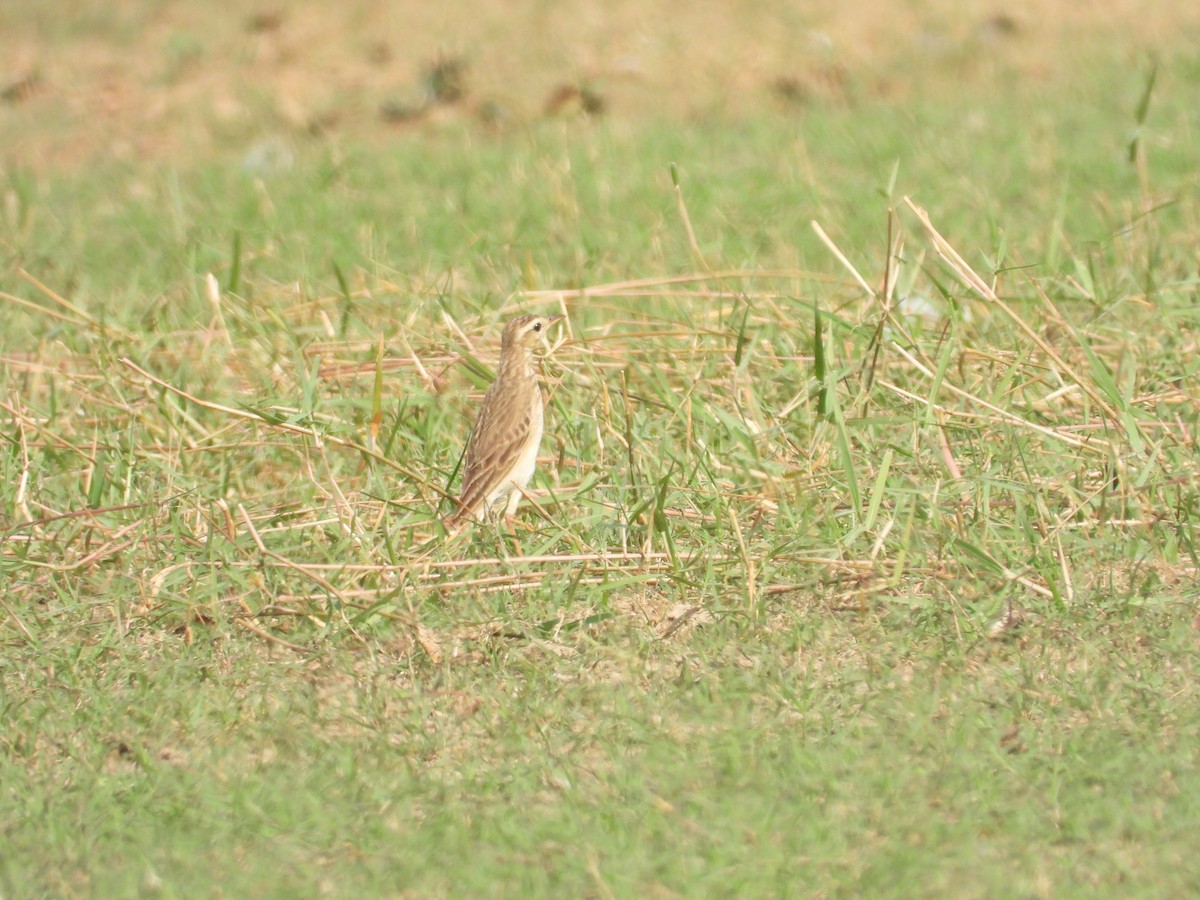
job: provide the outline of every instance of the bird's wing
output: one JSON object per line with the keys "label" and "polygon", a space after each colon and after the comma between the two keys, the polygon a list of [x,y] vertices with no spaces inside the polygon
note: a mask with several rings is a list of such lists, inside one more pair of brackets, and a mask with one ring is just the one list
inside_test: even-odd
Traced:
{"label": "bird's wing", "polygon": [[485,398],[468,443],[463,482],[458,509],[452,518],[457,520],[473,515],[479,507],[513,469],[527,446],[533,425],[533,396],[528,389],[503,389],[495,382]]}

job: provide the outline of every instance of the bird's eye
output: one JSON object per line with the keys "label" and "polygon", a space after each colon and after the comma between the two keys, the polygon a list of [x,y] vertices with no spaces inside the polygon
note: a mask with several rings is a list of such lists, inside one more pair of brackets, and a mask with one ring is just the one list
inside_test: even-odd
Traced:
{"label": "bird's eye", "polygon": [[540,322],[536,322],[533,327],[534,331],[536,331],[540,332],[540,331],[542,327],[542,323]]}

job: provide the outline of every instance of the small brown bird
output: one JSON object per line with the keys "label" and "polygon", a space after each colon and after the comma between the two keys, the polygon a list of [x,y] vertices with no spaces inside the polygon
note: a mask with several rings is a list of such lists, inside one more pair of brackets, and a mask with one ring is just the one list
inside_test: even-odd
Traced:
{"label": "small brown bird", "polygon": [[497,376],[483,399],[467,446],[463,479],[458,508],[445,522],[448,531],[456,531],[469,519],[484,520],[506,499],[505,519],[511,518],[534,471],[544,425],[544,408],[533,352],[536,343],[561,316],[526,315],[511,320],[503,330]]}

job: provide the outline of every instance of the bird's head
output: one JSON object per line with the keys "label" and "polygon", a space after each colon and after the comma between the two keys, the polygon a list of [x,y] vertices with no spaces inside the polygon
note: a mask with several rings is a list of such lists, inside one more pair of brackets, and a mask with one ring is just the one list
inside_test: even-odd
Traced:
{"label": "bird's head", "polygon": [[550,326],[565,317],[561,315],[544,316],[540,315],[526,315],[515,318],[508,323],[502,334],[502,349],[513,347],[532,348],[538,340],[546,334]]}

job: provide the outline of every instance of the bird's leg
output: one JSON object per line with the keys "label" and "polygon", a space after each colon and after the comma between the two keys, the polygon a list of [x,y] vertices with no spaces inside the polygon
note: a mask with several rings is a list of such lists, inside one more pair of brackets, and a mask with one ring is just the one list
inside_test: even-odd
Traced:
{"label": "bird's leg", "polygon": [[484,523],[490,532],[493,539],[497,556],[506,560],[509,558],[508,546],[505,534],[502,528],[502,517],[495,515],[489,515],[485,518]]}
{"label": "bird's leg", "polygon": [[508,503],[503,516],[504,525],[516,549],[518,555],[523,556],[524,552],[516,535],[515,526],[515,510],[521,497],[520,490],[513,490],[508,500]]}
{"label": "bird's leg", "polygon": [[517,558],[524,557],[525,555],[523,548],[519,540],[514,533],[511,536],[512,543],[515,550],[515,555]]}

